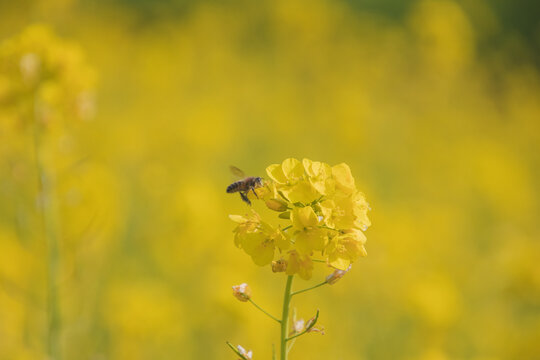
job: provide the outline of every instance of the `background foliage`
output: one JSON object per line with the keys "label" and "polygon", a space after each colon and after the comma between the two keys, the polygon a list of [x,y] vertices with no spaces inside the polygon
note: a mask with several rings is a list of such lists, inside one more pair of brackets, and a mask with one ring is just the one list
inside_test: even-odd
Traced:
{"label": "background foliage", "polygon": [[[540,181],[540,76],[538,70],[540,31],[536,3],[477,0],[365,1],[154,1],[27,0],[0,2],[0,38],[12,38],[34,23],[45,24],[38,32],[50,33],[25,52],[51,51],[51,59],[77,71],[61,71],[58,82],[47,83],[42,97],[53,111],[43,162],[56,173],[59,246],[58,274],[59,336],[64,359],[231,359],[225,339],[253,349],[255,359],[269,358],[279,330],[260,313],[232,298],[230,285],[249,282],[258,303],[277,314],[284,278],[257,266],[234,245],[228,215],[247,211],[238,197],[225,194],[231,163],[254,175],[262,175],[266,166],[289,157],[306,157],[331,163],[347,162],[373,208],[367,246],[368,255],[338,284],[296,299],[308,318],[319,308],[327,336],[312,335],[300,340],[290,356],[299,359],[540,359],[539,185]],[[47,275],[50,259],[40,223],[38,181],[31,127],[23,124],[32,116],[32,101],[7,101],[19,69],[4,61],[0,82],[0,359],[43,359],[47,352]],[[94,89],[86,108],[96,113],[91,122],[67,104],[70,96],[86,87]],[[319,280],[328,271],[319,269]]]}

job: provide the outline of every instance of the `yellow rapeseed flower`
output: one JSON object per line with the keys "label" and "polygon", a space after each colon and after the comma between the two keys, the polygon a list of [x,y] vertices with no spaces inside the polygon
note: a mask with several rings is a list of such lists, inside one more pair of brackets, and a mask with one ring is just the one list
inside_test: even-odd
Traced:
{"label": "yellow rapeseed flower", "polygon": [[290,243],[281,229],[273,227],[265,222],[261,221],[260,217],[254,210],[252,213],[245,216],[230,215],[231,219],[239,224],[235,230],[235,243],[237,247],[241,248],[252,257],[253,261],[258,265],[263,266],[271,263],[274,258],[275,247],[284,250],[288,248]]}
{"label": "yellow rapeseed flower", "polygon": [[288,275],[292,275],[297,274],[303,279],[307,280],[311,278],[312,274],[313,266],[313,262],[309,255],[302,255],[295,251],[291,251],[289,254],[288,264],[286,272]]}
{"label": "yellow rapeseed flower", "polygon": [[[364,246],[366,239],[363,233],[371,224],[367,214],[370,209],[363,194],[357,190],[354,178],[348,165],[344,163],[333,166],[320,162],[307,159],[299,160],[290,157],[279,164],[273,164],[267,167],[266,172],[269,178],[263,187],[256,189],[257,195],[249,195],[252,201],[260,200],[271,210],[279,212],[278,221],[285,222],[274,226],[262,220],[258,213],[253,210],[246,216],[231,215],[231,219],[239,224],[235,230],[235,244],[251,256],[255,263],[262,266],[272,263],[275,272],[278,257],[281,271],[286,265],[286,274],[296,274],[305,279],[310,279],[313,268],[313,256],[324,259],[328,265],[336,269],[345,270],[358,258],[367,255]],[[285,262],[283,250],[289,250]]]}
{"label": "yellow rapeseed flower", "polygon": [[320,227],[319,220],[312,207],[308,206],[301,208],[295,208],[291,213],[291,220],[294,231],[295,244],[297,251],[303,254],[310,254],[315,250],[323,251],[327,237],[327,230]]}
{"label": "yellow rapeseed flower", "polygon": [[366,238],[364,234],[359,230],[356,229],[352,229],[345,233],[335,236],[329,243],[326,249],[327,255],[328,256],[327,260],[330,265],[341,270],[346,270],[350,264],[362,256],[366,256],[367,254],[364,245]]}

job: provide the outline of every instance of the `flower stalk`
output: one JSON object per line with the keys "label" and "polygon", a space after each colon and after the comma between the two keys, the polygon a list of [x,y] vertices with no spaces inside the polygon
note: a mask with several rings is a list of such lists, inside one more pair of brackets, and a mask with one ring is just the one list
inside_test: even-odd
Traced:
{"label": "flower stalk", "polygon": [[294,275],[289,275],[287,278],[283,301],[282,317],[281,322],[280,350],[280,360],[287,360],[288,355],[287,346],[287,342],[289,319],[289,314],[291,295],[292,284]]}
{"label": "flower stalk", "polygon": [[296,291],[291,293],[291,297],[295,295],[312,290],[327,284],[327,281],[325,281],[323,282],[318,284],[314,286],[304,289]]}
{"label": "flower stalk", "polygon": [[45,241],[47,245],[48,256],[47,281],[47,351],[50,358],[56,360],[61,359],[60,344],[60,313],[58,281],[59,275],[59,247],[57,233],[57,224],[55,203],[52,179],[45,169],[42,159],[40,124],[35,109],[34,111],[33,128],[34,152],[35,162],[38,179],[38,201]]}
{"label": "flower stalk", "polygon": [[248,301],[251,303],[258,309],[266,315],[272,319],[278,322],[279,323],[281,323],[281,320],[277,319],[277,318],[270,314],[257,304],[250,298]]}

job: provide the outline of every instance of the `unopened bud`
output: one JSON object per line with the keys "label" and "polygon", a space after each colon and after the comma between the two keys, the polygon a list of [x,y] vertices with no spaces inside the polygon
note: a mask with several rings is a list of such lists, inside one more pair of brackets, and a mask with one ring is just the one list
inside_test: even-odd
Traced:
{"label": "unopened bud", "polygon": [[241,345],[237,345],[237,349],[239,354],[245,359],[250,360],[252,359],[252,350],[250,350],[246,351]]}
{"label": "unopened bud", "polygon": [[272,261],[272,270],[274,273],[281,272],[285,272],[287,268],[287,261],[282,258],[276,261]]}
{"label": "unopened bud", "polygon": [[336,269],[335,271],[326,277],[326,284],[327,282],[330,286],[331,285],[335,283],[339,280],[351,269],[351,265],[349,265],[349,267],[345,270]]}
{"label": "unopened bud", "polygon": [[305,326],[306,332],[310,333],[313,332],[317,332],[323,335],[325,334],[324,327],[320,325],[317,326],[319,327],[314,327],[317,323],[319,315],[319,311],[317,311],[317,314],[312,318],[308,320]]}
{"label": "unopened bud", "polygon": [[237,298],[239,301],[246,302],[251,298],[252,293],[250,288],[248,284],[247,283],[243,283],[239,285],[237,285],[232,287],[233,291],[233,296]]}
{"label": "unopened bud", "polygon": [[299,333],[304,330],[305,325],[305,321],[303,319],[299,319],[293,323],[293,332],[295,333]]}
{"label": "unopened bud", "polygon": [[282,212],[288,210],[288,203],[280,199],[275,198],[271,198],[273,199],[270,199],[265,202],[267,207],[272,210],[279,212]]}

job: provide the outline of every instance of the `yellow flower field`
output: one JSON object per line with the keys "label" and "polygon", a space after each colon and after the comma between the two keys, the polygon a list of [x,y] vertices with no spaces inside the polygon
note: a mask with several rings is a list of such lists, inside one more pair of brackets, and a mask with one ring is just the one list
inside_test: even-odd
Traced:
{"label": "yellow flower field", "polygon": [[[0,1],[0,359],[92,359],[236,359],[226,343],[239,344],[256,359],[271,359],[272,344],[279,345],[279,329],[262,312],[230,295],[232,285],[248,283],[256,303],[273,314],[279,314],[286,274],[297,274],[294,288],[308,288],[325,281],[330,285],[294,300],[294,326],[304,330],[315,313],[326,334],[307,334],[296,342],[289,359],[507,360],[540,358],[540,61],[540,22],[532,15],[538,8],[486,0],[260,1],[23,0]],[[267,184],[247,194],[251,207],[237,194],[226,194],[226,188],[236,180],[228,170],[232,164]]]}

